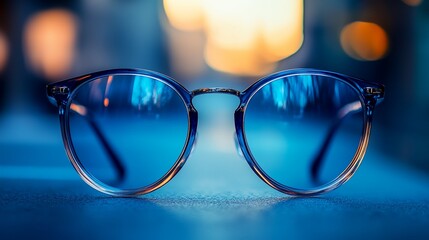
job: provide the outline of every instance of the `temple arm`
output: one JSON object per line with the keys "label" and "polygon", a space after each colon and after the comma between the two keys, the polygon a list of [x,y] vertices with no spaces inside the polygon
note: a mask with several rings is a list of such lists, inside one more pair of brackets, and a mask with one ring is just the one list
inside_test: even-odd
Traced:
{"label": "temple arm", "polygon": [[110,160],[114,167],[118,177],[118,182],[120,182],[124,179],[125,175],[125,169],[117,154],[115,152],[110,146],[111,146],[107,139],[92,116],[87,110],[84,106],[73,103],[70,105],[70,109],[78,114],[83,117],[87,121],[101,143],[104,149],[108,155]]}
{"label": "temple arm", "polygon": [[341,125],[341,124],[346,117],[352,114],[362,111],[362,105],[360,101],[356,101],[348,104],[341,108],[338,112],[335,122],[331,126],[328,133],[325,138],[321,147],[313,161],[311,165],[311,177],[314,182],[318,182],[319,178],[320,169],[327,152],[335,134]]}

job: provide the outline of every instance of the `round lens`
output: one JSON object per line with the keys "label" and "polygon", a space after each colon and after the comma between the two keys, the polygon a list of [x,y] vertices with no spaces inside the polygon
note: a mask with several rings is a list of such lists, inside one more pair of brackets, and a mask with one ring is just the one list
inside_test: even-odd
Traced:
{"label": "round lens", "polygon": [[69,124],[71,141],[80,165],[89,176],[107,186],[126,190],[146,187],[161,179],[173,166],[181,155],[186,142],[188,131],[188,118],[187,109],[184,102],[177,92],[170,85],[151,77],[139,75],[111,75],[91,81],[80,86],[75,92],[69,104]]}
{"label": "round lens", "polygon": [[359,145],[363,130],[364,114],[359,93],[354,88],[344,81],[333,77],[314,75],[297,75],[278,78],[259,89],[250,100],[247,106],[244,119],[245,137],[251,153],[262,171],[276,182],[289,187],[306,190],[318,188],[336,179],[348,166],[354,157]]}

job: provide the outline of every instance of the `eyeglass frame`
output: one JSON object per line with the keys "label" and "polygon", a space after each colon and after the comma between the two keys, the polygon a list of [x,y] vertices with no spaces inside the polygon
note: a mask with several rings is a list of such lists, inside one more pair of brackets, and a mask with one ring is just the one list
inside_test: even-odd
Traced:
{"label": "eyeglass frame", "polygon": [[[235,127],[237,140],[241,151],[246,161],[257,176],[274,189],[289,195],[298,196],[313,196],[334,190],[350,179],[361,164],[368,145],[372,122],[374,107],[384,99],[384,88],[382,84],[368,82],[339,73],[322,70],[302,68],[281,71],[262,78],[243,91],[226,88],[201,88],[190,91],[170,77],[157,72],[141,69],[113,69],[96,72],[46,85],[47,95],[51,103],[57,106],[60,121],[63,143],[68,157],[73,166],[80,176],[88,185],[101,192],[114,196],[136,196],[146,194],[162,187],[177,174],[186,162],[195,143],[198,121],[198,113],[192,102],[193,98],[199,95],[215,93],[234,95],[239,98],[240,102],[234,114]],[[70,106],[74,96],[80,86],[91,81],[113,75],[135,75],[148,77],[166,84],[178,94],[184,103],[187,110],[188,120],[188,128],[187,139],[180,155],[170,169],[157,181],[147,186],[136,189],[121,189],[108,186],[86,171],[79,160],[73,145],[70,132],[69,121]],[[353,158],[346,168],[336,178],[325,184],[316,188],[308,189],[300,189],[287,186],[278,182],[269,176],[259,165],[253,156],[247,143],[244,129],[245,110],[253,95],[266,85],[276,80],[299,75],[306,75],[326,77],[335,79],[347,84],[358,93],[363,108],[363,130],[358,147]]]}

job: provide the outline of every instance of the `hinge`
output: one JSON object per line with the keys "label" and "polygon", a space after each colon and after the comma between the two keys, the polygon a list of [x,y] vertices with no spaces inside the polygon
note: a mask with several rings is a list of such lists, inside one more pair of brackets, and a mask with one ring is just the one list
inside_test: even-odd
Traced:
{"label": "hinge", "polygon": [[365,87],[364,89],[364,93],[366,96],[370,96],[376,99],[382,99],[384,96],[384,90],[382,88],[372,87]]}
{"label": "hinge", "polygon": [[54,87],[51,89],[51,93],[56,95],[60,94],[61,95],[68,95],[70,91],[71,90],[67,87],[63,86],[61,87]]}

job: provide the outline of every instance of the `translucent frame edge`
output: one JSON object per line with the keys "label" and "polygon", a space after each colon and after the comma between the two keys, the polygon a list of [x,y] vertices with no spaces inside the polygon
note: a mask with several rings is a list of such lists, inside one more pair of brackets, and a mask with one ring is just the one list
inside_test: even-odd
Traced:
{"label": "translucent frame edge", "polygon": [[[55,101],[58,107],[63,143],[68,157],[71,163],[83,181],[93,188],[99,191],[113,196],[130,197],[141,195],[151,192],[163,186],[173,178],[178,173],[185,163],[190,154],[196,137],[197,121],[197,113],[191,102],[191,93],[178,83],[172,79],[164,75],[151,71],[136,69],[118,69],[104,71],[70,79],[56,83],[47,86],[47,91],[51,101]],[[81,85],[103,77],[111,75],[136,75],[148,77],[166,84],[174,90],[181,98],[187,110],[188,122],[188,129],[186,141],[181,153],[172,167],[157,181],[145,187],[125,190],[111,187],[103,183],[86,171],[82,165],[76,153],[70,136],[69,117],[70,105],[74,95]]]}

